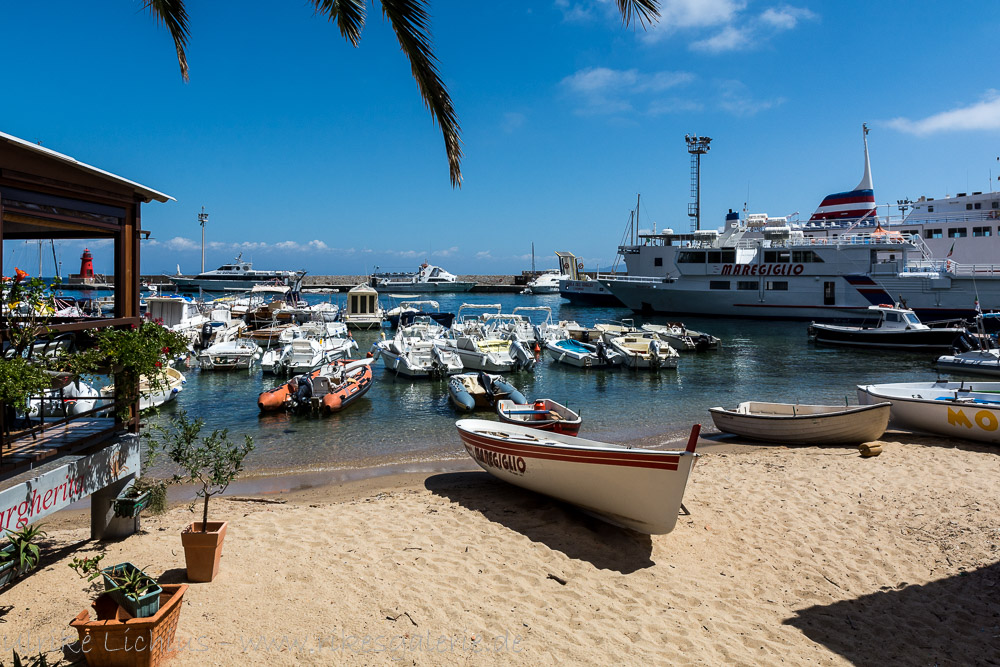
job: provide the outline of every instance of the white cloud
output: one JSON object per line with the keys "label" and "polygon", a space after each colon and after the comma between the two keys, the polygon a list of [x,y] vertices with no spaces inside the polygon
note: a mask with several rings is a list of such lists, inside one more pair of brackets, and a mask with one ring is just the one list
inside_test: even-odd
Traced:
{"label": "white cloud", "polygon": [[811,20],[817,18],[813,12],[805,8],[798,8],[785,5],[780,7],[769,8],[760,15],[760,19],[763,23],[771,26],[779,30],[789,30],[794,29],[800,20]]}
{"label": "white cloud", "polygon": [[313,240],[308,242],[308,246],[316,250],[328,250],[329,248],[326,243],[320,240]]}
{"label": "white cloud", "polygon": [[435,257],[449,257],[454,255],[459,252],[459,247],[454,246],[449,248],[440,250],[433,251],[431,255]]}
{"label": "white cloud", "polygon": [[298,250],[302,248],[297,242],[293,241],[282,241],[274,244],[274,249],[285,250]]}
{"label": "white cloud", "polygon": [[474,254],[477,259],[492,259],[491,251],[479,251]]}
{"label": "white cloud", "polygon": [[911,120],[907,118],[898,117],[887,122],[888,126],[899,131],[917,135],[925,135],[941,132],[969,130],[1000,130],[1000,91],[992,89],[986,92],[982,101],[966,106],[935,114],[921,120]]}
{"label": "white cloud", "polygon": [[693,81],[694,75],[687,72],[663,71],[651,73],[643,73],[636,69],[618,70],[602,67],[593,67],[580,70],[562,80],[561,85],[573,95],[579,98],[582,104],[577,110],[578,113],[591,114],[617,114],[630,112],[635,108],[630,98],[662,92]]}
{"label": "white cloud", "polygon": [[200,243],[191,240],[183,237],[174,237],[163,244],[171,250],[182,251],[196,249],[200,249]]}
{"label": "white cloud", "polygon": [[752,36],[750,27],[742,27],[738,28],[728,24],[720,32],[713,36],[705,39],[692,42],[690,46],[692,50],[712,53],[745,50],[753,46]]}

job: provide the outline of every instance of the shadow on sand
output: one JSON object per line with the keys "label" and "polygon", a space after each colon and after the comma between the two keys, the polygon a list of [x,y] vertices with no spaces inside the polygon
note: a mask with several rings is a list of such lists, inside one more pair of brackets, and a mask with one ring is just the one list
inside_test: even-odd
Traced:
{"label": "shadow on sand", "polygon": [[433,475],[424,482],[429,491],[455,502],[554,550],[559,551],[574,559],[588,562],[598,568],[616,571],[625,574],[650,567],[654,564],[651,559],[652,544],[650,536],[613,526],[584,513],[572,506],[542,495],[504,483],[483,472],[458,472]]}
{"label": "shadow on sand", "polygon": [[923,664],[1000,665],[1000,561],[982,568],[922,585],[903,585],[896,589],[886,588],[876,593],[827,605],[814,606],[801,611],[783,623],[796,627],[808,637],[858,665]]}

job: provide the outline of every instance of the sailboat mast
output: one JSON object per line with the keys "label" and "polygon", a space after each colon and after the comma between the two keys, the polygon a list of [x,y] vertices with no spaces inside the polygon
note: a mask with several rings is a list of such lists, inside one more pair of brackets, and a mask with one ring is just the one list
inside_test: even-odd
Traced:
{"label": "sailboat mast", "polygon": [[635,211],[635,215],[633,221],[633,237],[632,244],[635,245],[637,237],[637,229],[639,212],[640,204],[641,193],[637,193],[637,202]]}
{"label": "sailboat mast", "polygon": [[54,239],[50,239],[51,248],[52,252],[55,271],[55,277],[61,279],[59,264],[58,262],[54,245]]}
{"label": "sailboat mast", "polygon": [[531,264],[531,268],[532,276],[534,279],[535,273],[535,260],[534,245],[532,241],[531,246],[531,258],[532,256]]}

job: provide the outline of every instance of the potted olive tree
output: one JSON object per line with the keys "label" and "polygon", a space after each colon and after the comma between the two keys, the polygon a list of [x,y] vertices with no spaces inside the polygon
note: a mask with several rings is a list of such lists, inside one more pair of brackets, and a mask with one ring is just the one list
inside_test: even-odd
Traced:
{"label": "potted olive tree", "polygon": [[224,492],[232,481],[242,472],[244,459],[254,449],[253,438],[245,434],[243,444],[230,442],[228,429],[214,430],[210,435],[200,437],[203,419],[190,420],[185,411],[181,410],[171,421],[172,430],[153,424],[147,436],[150,442],[149,450],[151,459],[162,452],[183,472],[174,474],[171,481],[175,483],[193,483],[198,489],[195,496],[203,499],[202,520],[191,523],[181,534],[189,580],[196,582],[212,581],[218,573],[222,547],[228,522],[209,522],[208,510],[210,498]]}

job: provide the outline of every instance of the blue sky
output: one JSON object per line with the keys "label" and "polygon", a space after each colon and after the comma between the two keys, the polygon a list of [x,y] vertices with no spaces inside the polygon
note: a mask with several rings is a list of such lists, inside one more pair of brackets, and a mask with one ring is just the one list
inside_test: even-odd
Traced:
{"label": "blue sky", "polygon": [[[431,0],[433,38],[441,72],[457,109],[464,139],[463,188],[451,188],[440,131],[432,122],[379,5],[371,7],[361,44],[356,50],[303,2],[187,0],[191,23],[190,83],[182,83],[169,34],[142,10],[140,1],[82,3],[57,0],[51,3],[3,3],[5,66],[0,129],[173,195],[178,201],[143,206],[143,225],[155,237],[142,245],[143,273],[200,270],[199,210],[209,212],[207,269],[243,253],[258,268],[304,269],[314,274],[349,274],[412,268],[426,259],[457,273],[510,273],[529,268],[532,241],[539,268],[555,267],[554,250],[571,250],[591,268],[610,266],[638,192],[642,195],[641,225],[688,229],[689,163],[683,135],[697,133],[714,138],[702,167],[703,226],[718,226],[728,208],[808,217],[826,194],[854,188],[862,174],[861,124],[867,122],[877,202],[995,188],[1000,171],[1000,96],[995,57],[1000,14],[995,0],[942,4],[928,1],[847,1],[665,0],[660,23],[650,30],[624,29],[610,0],[486,3]],[[65,241],[58,246],[64,268],[75,270],[80,248]],[[110,270],[110,248],[92,247],[97,270]],[[9,243],[5,266],[29,251]]]}

